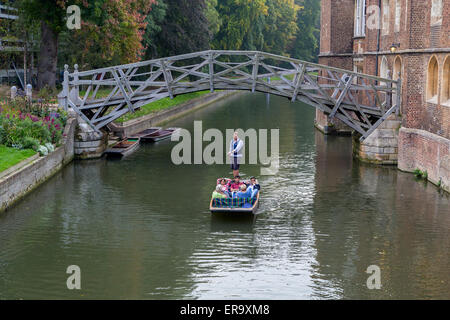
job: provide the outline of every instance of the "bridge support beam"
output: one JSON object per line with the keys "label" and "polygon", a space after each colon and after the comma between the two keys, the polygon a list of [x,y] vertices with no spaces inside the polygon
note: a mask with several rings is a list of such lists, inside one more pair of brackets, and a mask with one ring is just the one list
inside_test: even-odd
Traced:
{"label": "bridge support beam", "polygon": [[351,136],[353,129],[348,126],[338,119],[332,119],[320,110],[316,110],[316,115],[314,124],[315,128],[321,132],[326,135],[338,135]]}
{"label": "bridge support beam", "polygon": [[401,126],[401,118],[393,113],[371,133],[364,141],[360,141],[360,136],[355,134],[353,137],[353,151],[354,157],[364,162],[383,165],[397,165],[398,161],[398,147],[399,129]]}

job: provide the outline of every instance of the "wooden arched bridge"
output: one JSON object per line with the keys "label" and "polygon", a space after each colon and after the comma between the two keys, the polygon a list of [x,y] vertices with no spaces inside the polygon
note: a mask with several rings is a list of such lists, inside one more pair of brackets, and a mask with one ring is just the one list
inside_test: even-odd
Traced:
{"label": "wooden arched bridge", "polygon": [[76,64],[74,72],[70,73],[66,64],[64,75],[63,90],[59,95],[60,103],[65,107],[71,107],[89,124],[97,131],[128,112],[132,112],[144,105],[157,100],[191,92],[207,90],[243,90],[263,92],[285,97],[295,101],[302,101],[326,113],[332,120],[337,118],[361,134],[361,141],[369,135],[391,114],[399,110],[401,95],[401,80],[386,79],[267,53],[256,51],[232,51],[211,50],[87,71],[78,71]]}

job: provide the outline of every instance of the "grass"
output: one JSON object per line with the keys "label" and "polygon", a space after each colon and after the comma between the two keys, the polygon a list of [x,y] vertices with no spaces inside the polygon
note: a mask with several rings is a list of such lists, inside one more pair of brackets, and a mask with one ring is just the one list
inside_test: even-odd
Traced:
{"label": "grass", "polygon": [[0,172],[1,172],[7,169],[28,158],[36,154],[36,152],[35,151],[31,149],[19,150],[0,145]]}
{"label": "grass", "polygon": [[147,115],[161,110],[168,109],[192,99],[202,96],[210,92],[208,91],[202,91],[198,92],[194,92],[181,95],[177,96],[172,99],[166,98],[147,104],[143,106],[138,110],[134,113],[128,113],[124,115],[115,121],[117,123],[121,123]]}
{"label": "grass", "polygon": [[[111,92],[113,88],[105,87],[101,87],[103,88],[99,88],[96,94],[96,99],[102,98],[106,98]],[[79,92],[79,96],[83,99],[86,92],[86,90],[80,90]],[[90,98],[91,100],[94,89],[95,88],[92,88],[89,94],[89,100]],[[120,89],[118,92],[120,93]]]}

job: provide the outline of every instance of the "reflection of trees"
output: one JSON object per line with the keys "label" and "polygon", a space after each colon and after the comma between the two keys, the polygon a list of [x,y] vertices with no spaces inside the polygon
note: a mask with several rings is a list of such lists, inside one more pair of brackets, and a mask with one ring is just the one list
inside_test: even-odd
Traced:
{"label": "reflection of trees", "polygon": [[[449,297],[450,287],[448,271],[450,266],[449,252],[450,242],[448,235],[450,228],[450,217],[448,213],[448,198],[440,197],[434,187],[415,182],[413,176],[399,172],[395,168],[377,167],[363,164],[351,159],[351,140],[342,140],[334,138],[324,138],[322,134],[318,134],[317,145],[315,213],[313,217],[313,226],[316,233],[317,261],[317,271],[329,282],[329,286],[337,289],[344,298],[438,298]],[[369,275],[364,272],[371,263],[381,267],[382,291],[366,289],[366,280]]]}

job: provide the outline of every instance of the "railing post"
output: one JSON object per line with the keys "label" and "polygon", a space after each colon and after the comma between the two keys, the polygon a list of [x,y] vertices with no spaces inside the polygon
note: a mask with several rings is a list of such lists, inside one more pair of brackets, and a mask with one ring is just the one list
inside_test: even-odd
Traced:
{"label": "railing post", "polygon": [[[386,84],[387,86],[386,98],[385,105],[385,111],[384,109],[383,111],[383,115],[386,111],[387,110],[389,110],[392,104],[392,82],[388,81]],[[392,80],[391,73],[391,72],[389,69],[387,72],[387,78],[391,80]]]}
{"label": "railing post", "polygon": [[211,51],[208,56],[209,66],[210,88],[210,92],[214,92],[214,63],[213,54]]}
{"label": "railing post", "polygon": [[17,88],[16,86],[12,86],[11,89],[11,100],[14,100],[16,98],[17,94]]}
{"label": "railing post", "polygon": [[396,86],[397,92],[396,101],[397,105],[396,114],[397,116],[401,114],[401,110],[402,94],[402,81],[400,77],[401,73],[402,72],[398,72],[397,84]]}
{"label": "railing post", "polygon": [[259,55],[260,54],[256,53],[253,59],[253,64],[252,77],[253,81],[252,86],[252,92],[255,92],[257,82],[257,78],[259,69]]}
{"label": "railing post", "polygon": [[27,84],[26,89],[26,99],[30,102],[32,102],[32,86],[31,84]]}
{"label": "railing post", "polygon": [[76,97],[78,102],[79,92],[79,87],[78,80],[79,82],[78,69],[78,64],[75,64],[74,67],[74,82],[77,84],[74,87],[74,92]]}
{"label": "railing post", "polygon": [[66,112],[68,109],[69,88],[69,75],[68,66],[66,63],[64,66],[64,73],[63,86],[63,90],[62,94],[63,94],[61,98],[63,99],[62,104]]}
{"label": "railing post", "polygon": [[166,64],[164,60],[161,60],[161,66],[164,76],[168,92],[171,99],[173,99],[173,94],[171,88],[172,80],[171,73],[169,73],[166,67]]}

